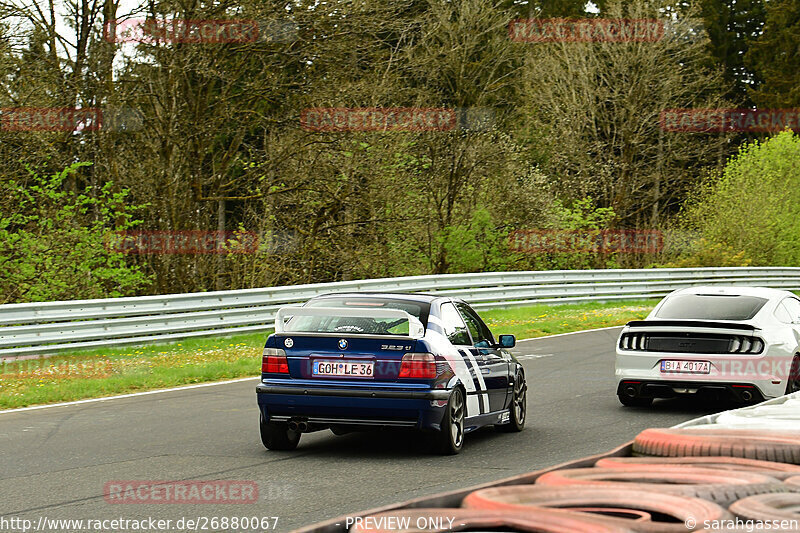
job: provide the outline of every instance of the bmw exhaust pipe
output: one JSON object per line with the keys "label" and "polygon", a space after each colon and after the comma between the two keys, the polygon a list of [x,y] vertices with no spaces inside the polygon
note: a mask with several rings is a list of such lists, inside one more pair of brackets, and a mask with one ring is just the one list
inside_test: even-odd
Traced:
{"label": "bmw exhaust pipe", "polygon": [[625,387],[623,391],[626,396],[630,398],[634,398],[638,395],[636,389],[633,385],[629,385]]}
{"label": "bmw exhaust pipe", "polygon": [[753,393],[748,390],[746,390],[741,393],[741,397],[744,401],[748,402],[752,400],[753,398]]}
{"label": "bmw exhaust pipe", "polygon": [[292,431],[303,433],[308,431],[309,427],[308,428],[308,423],[304,421],[290,420],[288,423],[288,429]]}

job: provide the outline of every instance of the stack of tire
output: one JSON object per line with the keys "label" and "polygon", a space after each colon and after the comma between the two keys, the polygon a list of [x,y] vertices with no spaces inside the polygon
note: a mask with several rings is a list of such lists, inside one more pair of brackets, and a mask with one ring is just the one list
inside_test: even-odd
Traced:
{"label": "stack of tire", "polygon": [[[550,470],[536,477],[534,483],[489,487],[469,493],[458,508],[403,509],[374,515],[372,520],[350,530],[358,533],[462,531],[523,531],[549,533],[563,533],[729,531],[800,531],[800,431],[733,429],[710,426],[696,426],[691,428],[648,429],[638,435],[632,444],[632,457],[611,456],[597,460],[593,467]],[[392,524],[384,529],[376,524]]]}

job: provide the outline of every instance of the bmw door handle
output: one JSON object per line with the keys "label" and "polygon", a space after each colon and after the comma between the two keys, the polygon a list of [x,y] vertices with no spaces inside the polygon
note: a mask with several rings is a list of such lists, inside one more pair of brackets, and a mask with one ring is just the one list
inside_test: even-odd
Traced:
{"label": "bmw door handle", "polygon": [[490,374],[490,369],[486,368],[482,368],[481,371],[482,374]]}

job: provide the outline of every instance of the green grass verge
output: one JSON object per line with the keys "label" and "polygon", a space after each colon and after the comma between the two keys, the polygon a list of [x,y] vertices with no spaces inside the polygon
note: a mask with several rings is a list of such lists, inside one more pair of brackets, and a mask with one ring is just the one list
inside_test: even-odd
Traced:
{"label": "green grass verge", "polygon": [[[0,363],[0,409],[5,409],[115,395],[258,375],[262,348],[268,332],[235,336],[192,339],[177,343],[134,347],[119,347],[85,351],[67,352],[51,358]],[[643,318],[655,304],[656,300],[619,303],[587,303],[551,306],[539,305],[511,309],[484,311],[480,313],[495,334],[515,334],[519,339],[623,324],[630,320]]]}
{"label": "green grass verge", "polygon": [[597,328],[622,325],[631,320],[643,319],[652,309],[659,300],[643,300],[622,302],[602,303],[591,302],[575,304],[553,305],[538,305],[526,307],[484,311],[480,313],[495,336],[499,334],[514,334],[519,339],[531,338]]}

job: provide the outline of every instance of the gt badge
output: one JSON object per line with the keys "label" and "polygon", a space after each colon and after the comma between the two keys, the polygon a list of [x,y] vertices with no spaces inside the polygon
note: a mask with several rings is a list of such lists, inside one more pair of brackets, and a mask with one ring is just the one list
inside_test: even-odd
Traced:
{"label": "gt badge", "polygon": [[343,350],[347,349],[348,345],[348,343],[346,339],[340,339],[338,342],[338,347],[342,350]]}
{"label": "gt badge", "polygon": [[284,341],[284,346],[287,348],[292,348],[294,343],[292,338],[286,338]]}

